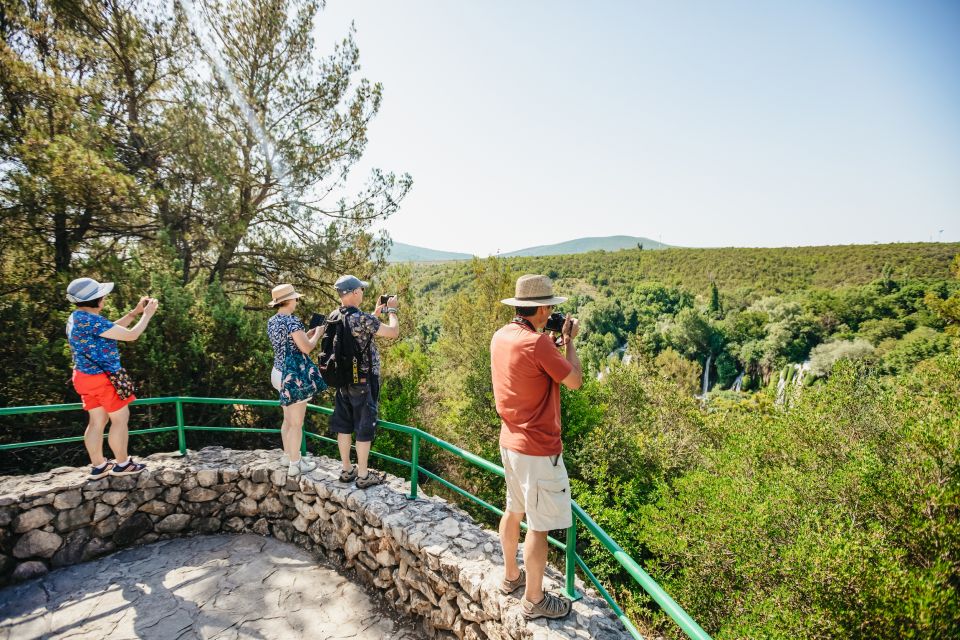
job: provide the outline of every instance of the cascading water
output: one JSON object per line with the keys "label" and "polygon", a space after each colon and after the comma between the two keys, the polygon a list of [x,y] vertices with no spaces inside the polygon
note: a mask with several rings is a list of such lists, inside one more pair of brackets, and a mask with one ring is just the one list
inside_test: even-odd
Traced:
{"label": "cascading water", "polygon": [[777,387],[776,402],[777,405],[784,405],[787,401],[787,389],[791,388],[791,399],[795,397],[800,392],[804,379],[810,368],[810,361],[808,360],[801,364],[791,364],[786,366],[781,372]]}
{"label": "cascading water", "polygon": [[706,360],[704,367],[702,382],[702,395],[704,398],[707,394],[709,389],[709,372],[712,360],[712,354],[710,354]]}
{"label": "cascading water", "polygon": [[[608,354],[606,361],[609,362],[611,358],[618,357],[623,364],[629,364],[630,360],[630,355],[626,353],[627,344],[626,342],[615,349]],[[606,365],[602,371],[598,371],[596,375],[597,379],[601,380],[606,373],[609,373],[610,369],[609,365]]]}
{"label": "cascading water", "polygon": [[742,382],[745,375],[745,371],[741,371],[735,379],[730,389],[733,391],[737,392],[741,391],[742,386]]}

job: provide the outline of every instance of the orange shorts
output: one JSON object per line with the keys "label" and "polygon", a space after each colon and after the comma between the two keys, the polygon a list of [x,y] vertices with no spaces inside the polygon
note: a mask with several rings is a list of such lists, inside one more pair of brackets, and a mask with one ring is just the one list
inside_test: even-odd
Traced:
{"label": "orange shorts", "polygon": [[83,409],[89,411],[96,408],[103,407],[109,414],[121,409],[137,398],[133,395],[121,400],[106,373],[88,374],[74,370],[72,379],[74,387],[81,397]]}

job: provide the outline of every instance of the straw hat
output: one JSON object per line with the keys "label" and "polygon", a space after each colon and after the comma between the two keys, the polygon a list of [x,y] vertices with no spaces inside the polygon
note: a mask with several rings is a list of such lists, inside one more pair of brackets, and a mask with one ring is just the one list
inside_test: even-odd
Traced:
{"label": "straw hat", "polygon": [[527,307],[557,305],[566,301],[567,297],[558,297],[553,295],[553,282],[549,277],[542,275],[528,275],[518,278],[515,289],[515,297],[501,300],[503,304],[516,307]]}
{"label": "straw hat", "polygon": [[272,289],[272,300],[268,305],[272,307],[289,300],[304,297],[299,293],[297,292],[292,284],[280,284]]}

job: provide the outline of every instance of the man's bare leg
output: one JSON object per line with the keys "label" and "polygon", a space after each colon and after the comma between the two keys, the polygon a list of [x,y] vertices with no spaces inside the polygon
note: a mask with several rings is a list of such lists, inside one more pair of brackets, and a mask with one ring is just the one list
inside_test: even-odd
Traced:
{"label": "man's bare leg", "polygon": [[345,471],[349,471],[352,469],[351,456],[352,434],[347,434],[339,433],[337,436],[338,447],[342,463],[342,469]]}
{"label": "man's bare leg", "polygon": [[358,440],[356,444],[357,455],[358,477],[362,478],[366,477],[368,470],[368,464],[370,449],[371,451],[372,441],[367,441],[363,442]]}
{"label": "man's bare leg", "polygon": [[525,538],[523,551],[525,568],[527,573],[526,586],[524,596],[527,601],[536,604],[541,602],[544,597],[542,585],[548,554],[548,532],[528,530]]}
{"label": "man's bare leg", "polygon": [[505,580],[513,581],[520,577],[520,569],[516,560],[519,542],[521,523],[524,513],[506,512],[501,519],[499,527],[499,533],[504,557],[505,573]]}

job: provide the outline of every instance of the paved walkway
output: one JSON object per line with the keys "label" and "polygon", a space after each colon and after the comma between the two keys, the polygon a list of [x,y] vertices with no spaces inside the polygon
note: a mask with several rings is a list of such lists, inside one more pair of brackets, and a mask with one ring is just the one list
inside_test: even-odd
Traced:
{"label": "paved walkway", "polygon": [[41,579],[0,590],[0,639],[54,638],[119,640],[129,638],[161,639],[200,638],[310,639],[413,640],[418,637],[409,624],[396,624],[363,589],[294,545],[253,535],[218,535],[165,541],[116,553],[103,559],[53,571]]}

